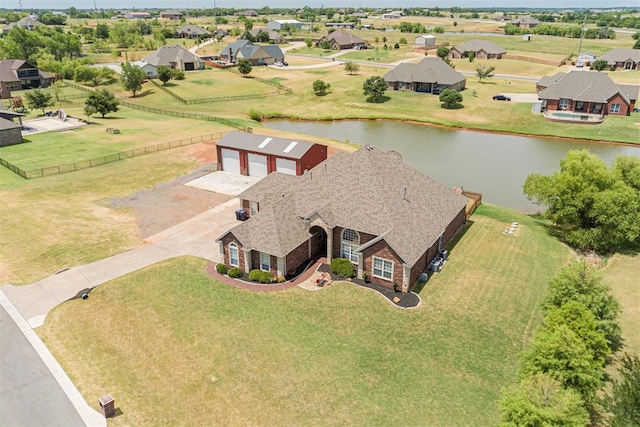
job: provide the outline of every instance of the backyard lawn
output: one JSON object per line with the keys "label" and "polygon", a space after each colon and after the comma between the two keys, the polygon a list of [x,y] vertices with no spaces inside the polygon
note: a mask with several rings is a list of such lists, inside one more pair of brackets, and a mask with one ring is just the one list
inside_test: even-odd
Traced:
{"label": "backyard lawn", "polygon": [[[220,425],[318,425],[330,420],[337,425],[495,425],[498,421],[497,400],[503,387],[516,382],[517,357],[541,319],[537,306],[550,276],[570,258],[568,249],[548,234],[542,221],[501,208],[483,205],[474,216],[471,225],[452,251],[449,264],[421,290],[422,307],[408,311],[397,309],[379,295],[347,283],[335,283],[319,293],[297,289],[274,293],[256,293],[237,289],[214,281],[204,273],[205,260],[194,258],[173,259],[97,287],[87,301],[77,300],[60,305],[50,313],[40,335],[90,404],[107,391],[113,395],[122,414],[109,422],[113,425],[204,425],[214,420]],[[515,236],[504,236],[501,230],[515,219],[521,224]]]}

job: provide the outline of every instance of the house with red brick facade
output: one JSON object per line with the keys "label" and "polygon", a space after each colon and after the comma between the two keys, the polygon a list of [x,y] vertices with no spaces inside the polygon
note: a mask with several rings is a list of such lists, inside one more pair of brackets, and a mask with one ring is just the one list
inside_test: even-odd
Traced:
{"label": "house with red brick facade", "polygon": [[469,56],[472,51],[476,59],[501,59],[506,54],[506,50],[496,44],[486,40],[470,40],[462,44],[455,46],[450,49],[450,58],[464,58]]}
{"label": "house with red brick facade", "polygon": [[269,271],[275,276],[291,277],[311,260],[325,256],[329,262],[336,257],[348,258],[356,266],[359,279],[367,272],[372,282],[393,289],[395,283],[402,292],[409,292],[431,262],[462,227],[466,220],[465,208],[469,200],[448,187],[435,181],[403,162],[401,155],[394,151],[386,152],[367,145],[353,153],[337,153],[301,176],[272,173],[239,195],[242,205],[249,212],[249,219],[232,228],[217,239],[225,265],[238,267],[247,273],[254,269]]}
{"label": "house with red brick facade", "polygon": [[609,115],[629,115],[634,108],[637,100],[640,87],[631,85],[618,85],[606,74],[597,72],[579,71],[572,71],[568,73],[558,73],[552,76],[546,76],[537,81],[536,88],[538,98],[544,102],[547,111],[557,110],[578,113],[593,114],[602,116]]}

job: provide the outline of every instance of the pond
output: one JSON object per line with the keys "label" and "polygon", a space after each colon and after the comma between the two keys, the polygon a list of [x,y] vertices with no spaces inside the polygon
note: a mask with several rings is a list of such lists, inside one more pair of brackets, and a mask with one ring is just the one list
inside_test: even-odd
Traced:
{"label": "pond", "polygon": [[530,203],[522,193],[522,186],[527,176],[532,173],[550,174],[559,170],[559,163],[571,149],[589,149],[609,164],[619,155],[640,156],[640,147],[569,140],[541,138],[447,129],[430,126],[391,121],[335,121],[317,122],[282,120],[267,121],[267,126],[272,128],[325,137],[360,145],[370,144],[384,150],[395,150],[402,154],[404,161],[425,174],[451,187],[458,185],[469,191],[481,192],[485,202],[512,208],[527,213],[539,211],[540,207]]}

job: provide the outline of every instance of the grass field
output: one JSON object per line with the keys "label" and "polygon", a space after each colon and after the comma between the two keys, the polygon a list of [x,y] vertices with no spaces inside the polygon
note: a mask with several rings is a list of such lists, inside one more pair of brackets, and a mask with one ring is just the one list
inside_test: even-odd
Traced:
{"label": "grass field", "polygon": [[197,73],[187,73],[187,79],[178,81],[172,80],[166,84],[167,89],[188,100],[218,97],[257,94],[262,94],[277,91],[277,88],[260,82],[250,77],[246,78],[228,71],[214,69],[212,70],[204,70]]}
{"label": "grass field", "polygon": [[[400,311],[376,294],[343,282],[317,293],[296,289],[275,293],[252,293],[217,283],[203,273],[204,260],[189,258],[171,260],[98,287],[87,301],[76,300],[55,308],[39,333],[91,405],[106,390],[113,394],[123,414],[112,420],[112,425],[203,425],[214,419],[221,425],[317,425],[331,421],[343,425],[494,425],[498,422],[497,400],[502,388],[516,381],[517,356],[541,319],[537,307],[548,279],[569,256],[569,251],[546,232],[544,222],[500,208],[484,206],[473,216],[473,223],[452,251],[449,264],[420,291],[424,305],[413,311]],[[502,236],[503,227],[515,219],[521,223],[516,236]],[[174,404],[160,404],[169,397]]]}

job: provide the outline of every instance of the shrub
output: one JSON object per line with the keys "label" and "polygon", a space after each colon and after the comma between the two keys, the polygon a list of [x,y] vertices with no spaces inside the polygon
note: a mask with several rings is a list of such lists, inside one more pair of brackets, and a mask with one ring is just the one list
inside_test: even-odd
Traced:
{"label": "shrub", "polygon": [[172,76],[174,80],[184,80],[185,78],[185,72],[181,70],[177,69],[173,69],[172,72]]}
{"label": "shrub", "polygon": [[270,272],[264,271],[257,269],[255,269],[250,272],[249,277],[250,280],[256,282],[267,284],[271,282],[271,276]]}
{"label": "shrub", "polygon": [[235,267],[230,269],[229,269],[227,273],[229,277],[235,278],[239,278],[243,277],[244,273],[240,268]]}
{"label": "shrub", "polygon": [[252,108],[249,112],[249,117],[253,120],[259,122],[263,119],[262,115],[259,111]]}
{"label": "shrub", "polygon": [[221,274],[227,274],[229,267],[222,263],[218,263],[216,266],[216,271]]}
{"label": "shrub", "polygon": [[347,259],[343,258],[336,258],[332,260],[330,268],[333,273],[341,277],[348,278],[354,277],[356,273],[354,265]]}

